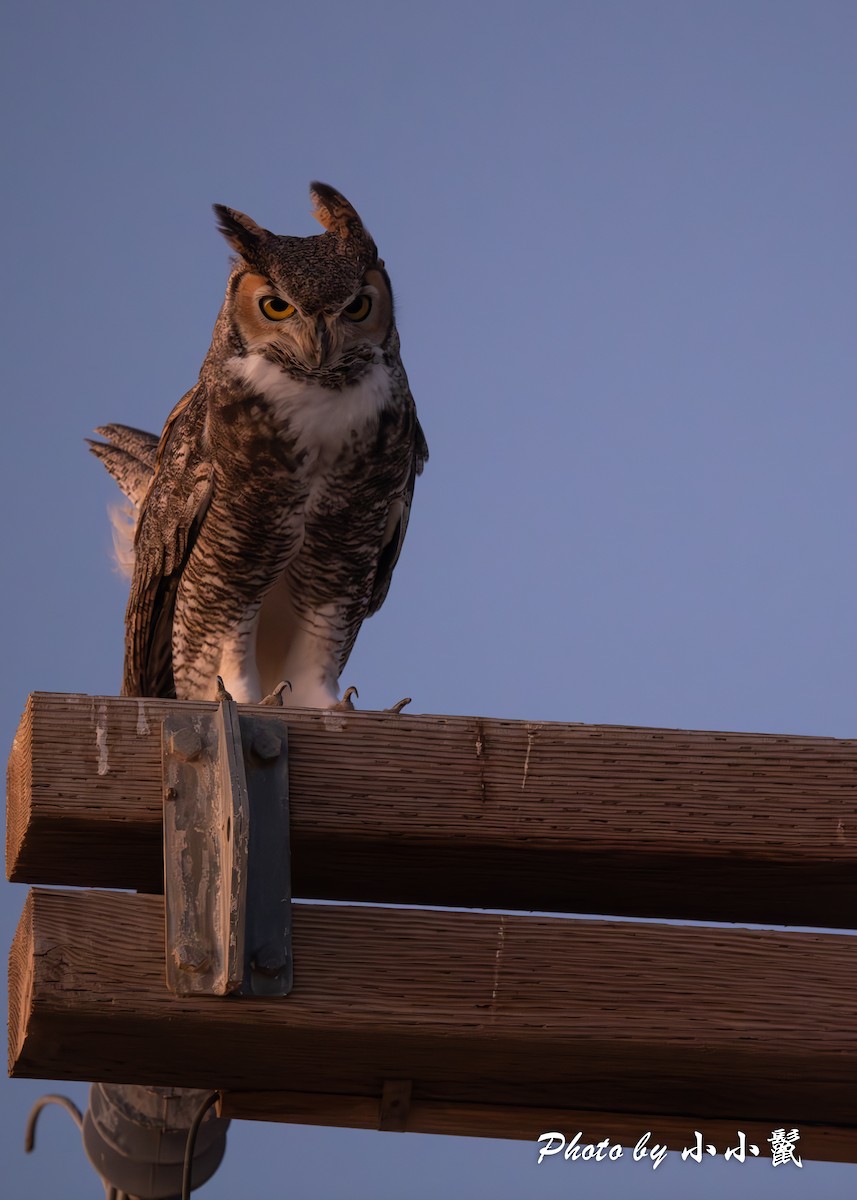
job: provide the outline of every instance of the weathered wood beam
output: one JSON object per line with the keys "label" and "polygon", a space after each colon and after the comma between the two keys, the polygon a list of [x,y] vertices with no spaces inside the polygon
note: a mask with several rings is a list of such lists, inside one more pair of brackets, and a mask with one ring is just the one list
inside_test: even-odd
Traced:
{"label": "weathered wood beam", "polygon": [[[305,897],[581,912],[850,927],[857,911],[857,742],[827,738],[676,731],[449,717],[280,710],[289,730],[294,892]],[[213,711],[214,705],[34,693],[29,699],[10,757],[8,777],[7,867],[10,879],[27,882],[160,890],[162,885],[160,723],[167,713]]]}
{"label": "weathered wood beam", "polygon": [[295,989],[288,999],[173,996],[163,980],[163,900],[157,896],[37,889],[30,895],[13,947],[10,974],[10,1065],[13,1075],[148,1083],[255,1093],[283,1090],[351,1097],[382,1097],[386,1081],[410,1081],[411,1108],[424,1104],[501,1106],[497,1121],[479,1115],[479,1131],[509,1135],[509,1106],[621,1113],[648,1131],[656,1117],[681,1115],[692,1130],[706,1120],[827,1129],[857,1128],[857,1010],[857,939],[847,935],[676,926],[422,910],[299,904],[294,912]]}

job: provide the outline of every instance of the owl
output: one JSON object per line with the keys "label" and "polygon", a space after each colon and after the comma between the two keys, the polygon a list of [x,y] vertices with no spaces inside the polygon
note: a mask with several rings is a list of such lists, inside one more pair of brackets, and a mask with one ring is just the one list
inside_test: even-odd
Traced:
{"label": "owl", "polygon": [[429,456],[400,354],[390,279],[373,240],[352,205],[332,187],[317,182],[310,185],[315,215],[326,232],[310,237],[277,236],[235,209],[214,205],[220,230],[235,253],[223,303],[197,383],[171,411],[160,437],[116,424],[96,430],[106,440],[90,444],[134,506],[123,689],[124,695],[214,699],[219,678],[238,702],[258,702],[269,694],[282,694],[293,706],[340,707],[339,679],[362,623],[383,604],[405,535],[416,477]]}

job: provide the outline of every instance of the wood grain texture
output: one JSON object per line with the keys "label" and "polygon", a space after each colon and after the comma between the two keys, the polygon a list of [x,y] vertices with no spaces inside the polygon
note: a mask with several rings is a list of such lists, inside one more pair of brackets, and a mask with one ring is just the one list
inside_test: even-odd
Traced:
{"label": "wood grain texture", "polygon": [[[825,738],[534,723],[477,718],[281,710],[289,732],[294,892],[304,897],[579,912],[839,927],[853,926],[857,902],[857,741]],[[9,762],[7,861],[8,876],[17,881],[161,890],[161,840],[160,721],[166,713],[212,711],[215,705],[36,693],[29,699]]]}
{"label": "wood grain texture", "polygon": [[689,927],[440,911],[299,904],[294,913],[295,989],[288,999],[173,996],[163,983],[163,898],[128,893],[33,890],[16,939],[11,968],[10,1067],[13,1075],[148,1083],[255,1093],[278,1090],[381,1098],[386,1080],[411,1080],[413,1111],[421,1102],[623,1112],[644,1124],[656,1114],[697,1119],[840,1127],[857,1127],[857,1013],[857,939],[847,935]]}

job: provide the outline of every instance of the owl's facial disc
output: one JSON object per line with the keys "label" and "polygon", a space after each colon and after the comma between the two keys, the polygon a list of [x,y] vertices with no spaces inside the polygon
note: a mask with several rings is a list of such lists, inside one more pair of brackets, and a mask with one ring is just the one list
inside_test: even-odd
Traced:
{"label": "owl's facial disc", "polygon": [[312,313],[302,311],[285,290],[270,278],[252,271],[244,272],[237,281],[234,294],[234,319],[243,342],[249,353],[261,353],[293,369],[302,369],[308,373],[352,368],[355,352],[366,361],[375,356],[369,352],[383,344],[389,334],[392,322],[392,299],[384,272],[370,268],[356,293],[346,301]]}

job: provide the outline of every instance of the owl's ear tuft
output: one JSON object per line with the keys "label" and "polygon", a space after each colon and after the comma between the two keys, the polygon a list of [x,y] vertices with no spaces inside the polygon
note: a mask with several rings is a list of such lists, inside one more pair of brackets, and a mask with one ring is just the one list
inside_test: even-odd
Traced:
{"label": "owl's ear tuft", "polygon": [[218,220],[218,229],[234,249],[244,258],[252,259],[261,242],[272,236],[268,231],[258,225],[250,218],[239,211],[220,204],[214,204],[213,208]]}
{"label": "owl's ear tuft", "polygon": [[352,237],[365,239],[367,234],[360,217],[345,197],[329,185],[314,180],[310,185],[310,195],[314,206],[313,215],[328,232],[337,233],[343,240]]}

